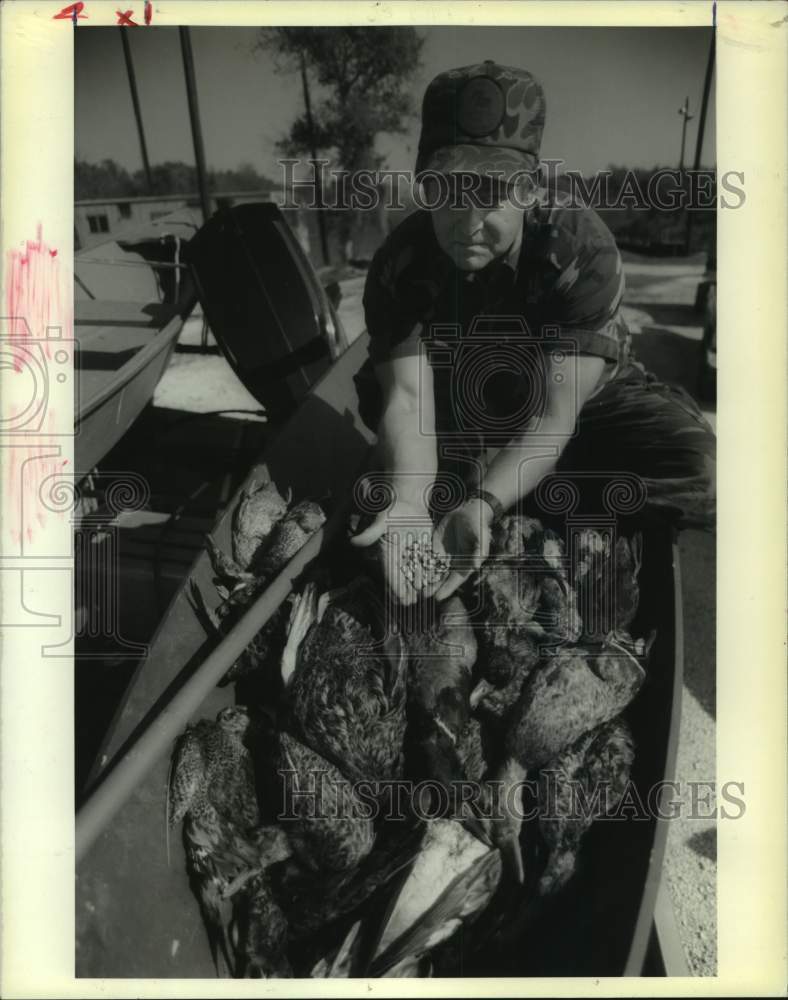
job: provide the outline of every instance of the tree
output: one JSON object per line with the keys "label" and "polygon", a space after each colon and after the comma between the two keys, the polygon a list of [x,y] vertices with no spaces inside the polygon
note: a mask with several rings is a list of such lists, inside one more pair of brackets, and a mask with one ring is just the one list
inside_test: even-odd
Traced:
{"label": "tree", "polygon": [[[351,173],[363,169],[378,170],[384,159],[375,152],[375,137],[380,133],[402,133],[415,110],[406,84],[419,66],[423,40],[411,27],[381,28],[340,27],[336,28],[281,28],[262,29],[256,47],[272,55],[278,72],[298,72],[301,76],[305,108],[292,124],[288,133],[277,145],[284,157],[295,158],[305,154],[311,159],[328,158],[339,169]],[[328,213],[319,209],[317,213],[324,263],[330,263],[326,227],[327,217],[334,226],[343,252],[359,213],[344,210]],[[317,203],[322,204],[322,181],[316,174]],[[311,95],[316,83],[319,100],[315,105]]]}
{"label": "tree", "polygon": [[[108,157],[99,163],[90,163],[79,160],[75,161],[75,200],[106,198],[147,197],[150,193],[144,171],[140,169],[132,174]],[[152,166],[153,195],[194,195],[197,190],[196,167],[181,161],[168,161]],[[247,163],[233,169],[207,172],[209,189],[216,194],[237,191],[269,191],[275,186],[271,180],[259,174],[253,166]]]}
{"label": "tree", "polygon": [[262,29],[257,48],[271,53],[279,72],[301,72],[302,66],[322,90],[323,98],[311,111],[311,123],[306,109],[294,122],[279,147],[285,155],[311,154],[313,146],[323,153],[334,152],[337,166],[348,171],[380,167],[382,159],[374,153],[375,137],[380,133],[403,133],[414,108],[406,84],[419,66],[423,40],[412,27],[379,27],[295,28],[281,27]]}
{"label": "tree", "polygon": [[127,170],[108,157],[99,163],[89,163],[85,161],[75,161],[75,200],[118,196],[122,197],[138,193],[134,188],[134,183]]}

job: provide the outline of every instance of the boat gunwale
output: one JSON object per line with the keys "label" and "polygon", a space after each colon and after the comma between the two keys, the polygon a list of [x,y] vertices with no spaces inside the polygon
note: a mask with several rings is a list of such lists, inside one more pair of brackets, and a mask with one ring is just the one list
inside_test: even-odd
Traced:
{"label": "boat gunwale", "polygon": [[[624,976],[639,976],[643,968],[655,919],[662,880],[662,872],[666,851],[670,820],[660,815],[655,817],[654,833],[645,884],[623,973]],[[673,664],[670,721],[665,747],[664,765],[661,769],[665,781],[672,781],[675,775],[680,732],[684,666],[683,603],[679,549],[675,531],[671,539],[673,590]]]}
{"label": "boat gunwale", "polygon": [[75,416],[74,427],[77,432],[82,423],[113,396],[124,389],[128,383],[158,355],[172,346],[179,335],[189,315],[183,316],[180,312],[176,312],[165,325],[157,329],[151,327],[151,340],[123,364],[94,396],[84,402]]}

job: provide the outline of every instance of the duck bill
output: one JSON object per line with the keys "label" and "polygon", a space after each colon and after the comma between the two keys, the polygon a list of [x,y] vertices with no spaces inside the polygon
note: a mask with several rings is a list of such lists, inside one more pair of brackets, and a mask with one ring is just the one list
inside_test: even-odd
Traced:
{"label": "duck bill", "polygon": [[438,784],[444,790],[449,811],[449,817],[461,823],[467,831],[482,843],[489,847],[493,845],[484,823],[479,803],[472,797],[468,798],[462,794],[462,786],[466,781],[465,771],[455,746],[443,732],[437,732],[423,742],[421,774],[427,779]]}
{"label": "duck bill", "polygon": [[464,810],[465,814],[461,820],[463,827],[477,839],[487,847],[492,848],[493,844],[482,820],[470,810]]}
{"label": "duck bill", "polygon": [[524,885],[525,876],[521,850],[519,840],[513,836],[499,842],[498,846],[500,850],[504,871],[510,875],[517,885]]}
{"label": "duck bill", "polygon": [[487,680],[481,680],[474,688],[471,692],[469,700],[471,710],[475,711],[478,705],[484,697],[494,690],[494,686]]}

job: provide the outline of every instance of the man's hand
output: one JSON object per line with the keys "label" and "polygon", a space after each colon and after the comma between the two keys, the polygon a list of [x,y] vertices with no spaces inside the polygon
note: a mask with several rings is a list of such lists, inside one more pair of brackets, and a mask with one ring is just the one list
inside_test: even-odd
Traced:
{"label": "man's hand", "polygon": [[487,503],[480,499],[472,499],[445,515],[435,531],[436,546],[439,542],[451,559],[451,571],[436,593],[436,599],[442,600],[450,596],[475,570],[479,569],[489,554],[493,513]]}
{"label": "man's hand", "polygon": [[430,572],[420,559],[413,557],[412,546],[417,545],[420,552],[428,553],[432,550],[439,559],[444,556],[443,548],[434,538],[433,522],[426,507],[410,502],[399,500],[386,510],[379,513],[371,525],[350,539],[351,544],[361,547],[378,544],[385,583],[401,604],[406,605],[414,604],[419,596],[431,596],[440,582],[434,572]]}

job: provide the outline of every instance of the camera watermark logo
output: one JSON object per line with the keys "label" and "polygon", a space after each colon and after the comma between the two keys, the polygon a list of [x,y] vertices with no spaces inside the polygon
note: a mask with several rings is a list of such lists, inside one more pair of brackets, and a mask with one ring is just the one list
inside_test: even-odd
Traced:
{"label": "camera watermark logo", "polygon": [[72,418],[77,389],[76,340],[62,336],[62,327],[48,326],[43,337],[33,337],[27,320],[17,317],[0,317],[0,370],[11,375],[4,382],[8,394],[0,418],[0,435],[61,437],[74,435]]}
{"label": "camera watermark logo", "polygon": [[[522,315],[479,315],[474,318],[464,335],[460,324],[432,324],[420,344],[420,351],[432,370],[431,384],[420,376],[420,431],[424,435],[463,443],[504,447],[526,429],[530,443],[574,436],[579,407],[574,372],[577,361],[578,341],[567,336],[556,326],[543,326],[537,334],[532,332]],[[544,428],[543,420],[548,395],[559,387],[568,387],[564,394],[564,423],[568,429],[566,435]],[[424,396],[435,392],[436,427],[432,427],[423,416],[433,410]]]}

